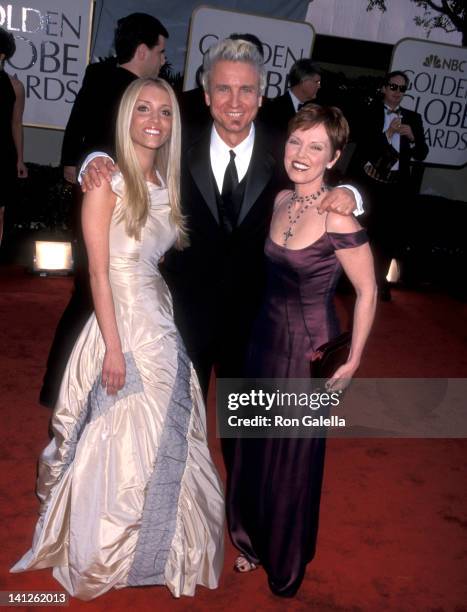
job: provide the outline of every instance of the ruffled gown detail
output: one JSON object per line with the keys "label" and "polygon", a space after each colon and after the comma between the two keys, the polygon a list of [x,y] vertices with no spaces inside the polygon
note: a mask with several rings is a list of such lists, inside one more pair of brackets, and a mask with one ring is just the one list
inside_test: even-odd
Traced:
{"label": "ruffled gown detail", "polygon": [[71,595],[87,601],[113,588],[144,585],[167,585],[174,596],[193,595],[197,584],[216,589],[223,562],[223,535],[224,507],[221,483],[207,448],[205,409],[197,377],[173,321],[172,300],[168,289],[158,270],[158,261],[175,242],[176,232],[170,218],[167,188],[149,184],[151,208],[139,242],[127,236],[123,222],[119,222],[124,185],[119,172],[112,179],[112,188],[118,197],[111,221],[109,274],[118,327],[126,363],[126,383],[116,396],[108,396],[100,383],[105,347],[95,315],[91,316],[75,345],[65,372],[52,422],[54,437],[40,457],[37,490],[42,505],[31,548],[10,571],[16,572],[53,566],[53,575]]}

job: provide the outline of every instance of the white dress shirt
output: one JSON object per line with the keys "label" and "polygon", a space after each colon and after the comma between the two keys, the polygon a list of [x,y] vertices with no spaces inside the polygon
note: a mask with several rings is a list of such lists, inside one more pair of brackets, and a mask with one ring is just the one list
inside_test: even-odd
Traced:
{"label": "white dress shirt", "polygon": [[255,128],[252,122],[248,136],[236,147],[229,147],[220,137],[214,125],[212,126],[210,144],[210,161],[212,170],[219,192],[222,193],[222,187],[226,168],[230,160],[230,150],[234,151],[235,155],[234,161],[237,171],[238,181],[240,182],[246,175],[250,163],[253,150],[255,134]]}
{"label": "white dress shirt", "polygon": [[[392,121],[397,117],[401,118],[400,107],[394,109],[384,106],[384,120],[383,131],[385,134]],[[387,138],[389,142],[394,148],[398,152],[400,152],[400,134],[395,131],[391,138]],[[399,170],[399,162],[398,159],[392,167],[391,166],[391,171],[395,171]]]}
{"label": "white dress shirt", "polygon": [[298,113],[299,107],[302,103],[293,93],[289,88],[288,92],[293,104],[296,113],[297,111]]}

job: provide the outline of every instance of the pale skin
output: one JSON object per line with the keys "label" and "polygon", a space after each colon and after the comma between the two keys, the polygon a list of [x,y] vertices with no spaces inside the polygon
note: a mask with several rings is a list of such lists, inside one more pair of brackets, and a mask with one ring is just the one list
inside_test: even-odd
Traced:
{"label": "pale skin", "polygon": [[[251,125],[256,117],[262,98],[260,90],[259,75],[255,67],[245,62],[236,62],[221,60],[213,66],[210,77],[208,90],[205,94],[205,100],[210,109],[216,130],[220,136],[229,147],[235,147],[248,137]],[[83,192],[92,190],[94,186],[99,186],[102,179],[108,181],[115,170],[115,166],[112,160],[106,156],[94,158],[86,167],[86,172],[83,176],[82,183]],[[346,188],[340,188],[329,191],[320,203],[319,212],[334,211],[344,215],[350,215],[356,208],[354,194]]]}
{"label": "pale skin", "polygon": [[[328,388],[333,391],[343,388],[359,367],[363,350],[373,322],[376,304],[376,284],[374,274],[372,255],[368,243],[354,248],[337,250],[336,255],[356,292],[351,351],[347,362],[336,371],[328,382]],[[331,142],[323,125],[318,125],[306,130],[297,130],[290,135],[286,147],[284,163],[289,177],[294,183],[297,196],[303,196],[318,193],[323,184],[324,173],[334,165],[339,157],[340,151],[333,153]],[[345,216],[331,212],[324,215],[319,215],[319,204],[322,194],[300,217],[286,245],[291,250],[304,248],[317,241],[325,232],[350,233],[357,231],[362,228],[353,216]],[[288,206],[292,198],[293,191],[285,190],[277,195],[270,231],[270,237],[275,243],[283,245],[284,234],[289,228]],[[292,220],[296,216],[303,204],[299,202],[293,202],[291,209]]]}
{"label": "pale skin", "polygon": [[[159,35],[158,42],[152,49],[142,42],[136,49],[134,55],[129,61],[120,66],[131,72],[141,78],[154,78],[158,76],[161,69],[166,62],[166,53],[165,49],[166,39],[163,35]],[[77,183],[77,166],[63,166],[63,175],[65,180],[73,184]]]}
{"label": "pale skin", "polygon": [[[112,213],[116,203],[116,197],[107,181],[102,181],[100,185],[87,192],[83,200],[82,215],[82,226],[89,262],[90,281],[96,317],[105,345],[105,353],[102,370],[102,385],[106,387],[108,395],[114,395],[124,386],[126,373],[123,353],[115,314],[115,310],[109,277],[109,233]],[[155,157],[157,149],[170,137],[172,121],[172,109],[169,95],[159,87],[148,85],[142,89],[133,110],[130,133],[138,160],[146,180],[150,182],[158,183],[155,173]]]}

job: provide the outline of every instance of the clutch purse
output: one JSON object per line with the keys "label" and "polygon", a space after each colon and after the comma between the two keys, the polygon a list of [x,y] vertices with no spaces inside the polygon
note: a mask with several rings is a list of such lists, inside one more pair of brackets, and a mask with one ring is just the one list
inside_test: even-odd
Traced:
{"label": "clutch purse", "polygon": [[337,369],[347,361],[349,356],[352,336],[350,332],[344,332],[335,338],[322,345],[314,352],[310,365],[310,373],[312,378],[329,379]]}

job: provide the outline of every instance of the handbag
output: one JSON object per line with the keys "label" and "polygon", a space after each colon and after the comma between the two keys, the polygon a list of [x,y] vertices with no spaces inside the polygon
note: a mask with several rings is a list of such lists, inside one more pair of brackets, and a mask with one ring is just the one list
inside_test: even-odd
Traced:
{"label": "handbag", "polygon": [[349,357],[352,337],[351,332],[344,332],[335,338],[320,346],[313,354],[310,364],[310,374],[312,378],[328,379],[334,374],[337,369],[347,361]]}

